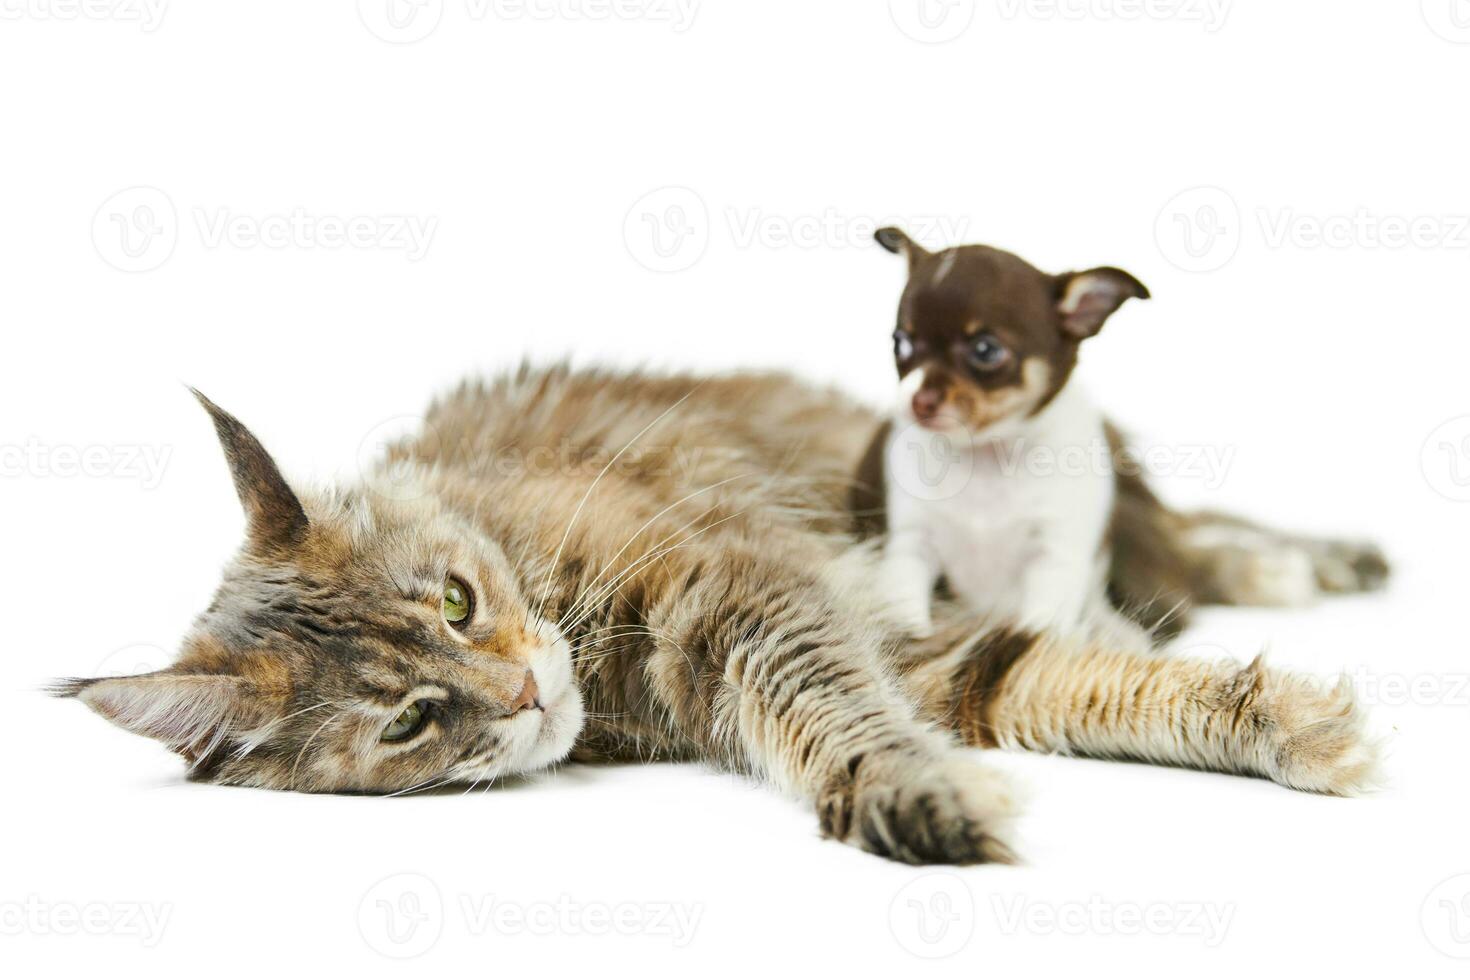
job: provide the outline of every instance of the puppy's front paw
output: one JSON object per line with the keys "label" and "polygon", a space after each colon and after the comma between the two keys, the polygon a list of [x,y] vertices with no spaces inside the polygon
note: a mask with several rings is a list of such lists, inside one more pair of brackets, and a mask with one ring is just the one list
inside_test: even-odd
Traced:
{"label": "puppy's front paw", "polygon": [[843,779],[818,801],[824,832],[876,855],[912,864],[945,864],[1014,863],[1017,857],[1008,841],[1010,821],[1016,810],[1015,794],[1005,777],[958,754],[953,758],[922,766],[913,772],[858,772],[854,779]]}

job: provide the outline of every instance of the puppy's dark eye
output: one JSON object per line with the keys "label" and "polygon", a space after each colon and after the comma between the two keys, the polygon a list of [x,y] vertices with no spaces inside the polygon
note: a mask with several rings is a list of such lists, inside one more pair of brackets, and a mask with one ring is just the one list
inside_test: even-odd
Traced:
{"label": "puppy's dark eye", "polygon": [[912,337],[903,329],[897,329],[893,336],[895,359],[900,362],[905,362],[912,358],[915,350]]}
{"label": "puppy's dark eye", "polygon": [[1010,350],[992,335],[983,333],[973,340],[969,353],[969,359],[976,368],[983,370],[995,369],[1006,363],[1010,357]]}

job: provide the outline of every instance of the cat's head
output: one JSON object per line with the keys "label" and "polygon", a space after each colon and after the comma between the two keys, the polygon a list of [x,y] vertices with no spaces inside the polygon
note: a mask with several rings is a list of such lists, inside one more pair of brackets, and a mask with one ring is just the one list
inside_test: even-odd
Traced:
{"label": "cat's head", "polygon": [[152,674],[60,681],[56,693],[77,698],[122,728],[159,740],[188,760],[193,777],[212,782],[320,792],[394,792],[445,781],[470,782],[541,768],[566,757],[582,724],[581,697],[573,679],[570,649],[554,625],[535,617],[536,582],[522,587],[500,547],[466,519],[444,508],[431,493],[405,501],[402,493],[378,494],[371,485],[298,498],[257,439],[237,420],[200,395],[215,425],[247,517],[247,539],[210,604],[185,638],[176,664]]}

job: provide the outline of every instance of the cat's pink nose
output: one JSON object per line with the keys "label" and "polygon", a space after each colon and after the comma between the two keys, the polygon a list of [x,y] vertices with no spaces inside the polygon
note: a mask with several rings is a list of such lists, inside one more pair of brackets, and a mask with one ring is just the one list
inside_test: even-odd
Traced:
{"label": "cat's pink nose", "polygon": [[532,671],[528,669],[526,672],[523,687],[511,707],[511,713],[515,714],[523,710],[538,709],[542,707],[539,701],[539,689]]}

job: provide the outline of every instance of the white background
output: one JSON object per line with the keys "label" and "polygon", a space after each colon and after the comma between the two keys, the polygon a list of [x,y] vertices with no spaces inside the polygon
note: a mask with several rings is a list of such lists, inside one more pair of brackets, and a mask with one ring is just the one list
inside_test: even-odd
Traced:
{"label": "white background", "polygon": [[[383,3],[168,3],[162,10],[104,1],[80,12],[66,0],[2,0],[0,246],[5,371],[0,406],[5,814],[0,857],[0,944],[8,970],[132,977],[442,971],[471,976],[788,973],[894,975],[1228,975],[1360,969],[1361,975],[1458,976],[1470,951],[1470,877],[1464,784],[1470,698],[1464,574],[1470,478],[1464,96],[1470,76],[1470,6],[1461,0],[1182,3],[1074,0],[1063,9],[1008,0],[903,0],[708,0],[693,7],[624,0],[608,18],[568,0],[512,7],[432,0],[394,29]],[[571,770],[497,792],[394,800],[307,797],[192,786],[165,752],[35,690],[47,677],[158,665],[208,598],[242,523],[208,424],[181,385],[193,383],[249,422],[298,481],[353,474],[358,458],[455,378],[533,357],[699,367],[785,366],[883,402],[893,389],[888,348],[902,264],[868,242],[873,224],[896,218],[934,247],[964,239],[1002,245],[1051,270],[1114,263],[1141,277],[1157,298],[1125,308],[1087,350],[1081,374],[1110,411],[1145,443],[1231,453],[1223,482],[1177,473],[1164,481],[1170,498],[1382,541],[1398,566],[1390,593],[1293,612],[1213,611],[1180,646],[1244,658],[1268,644],[1277,663],[1354,673],[1390,746],[1391,788],[1365,801],[1312,798],[1257,781],[1138,766],[998,755],[1031,789],[1021,866],[930,877],[818,839],[812,815],[769,792],[695,767]],[[632,916],[643,929],[602,935],[557,907]],[[385,933],[382,900],[425,916],[404,945]],[[534,932],[475,918],[488,900],[541,917]],[[167,917],[161,935],[139,935],[131,907]],[[411,250],[394,230],[404,217],[432,231]],[[96,935],[64,933],[76,909],[99,917]],[[670,934],[661,908],[697,918],[692,934]],[[351,218],[364,240],[333,246],[331,225]]]}

